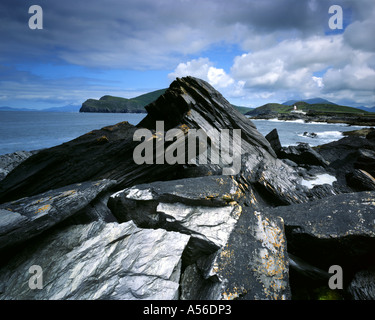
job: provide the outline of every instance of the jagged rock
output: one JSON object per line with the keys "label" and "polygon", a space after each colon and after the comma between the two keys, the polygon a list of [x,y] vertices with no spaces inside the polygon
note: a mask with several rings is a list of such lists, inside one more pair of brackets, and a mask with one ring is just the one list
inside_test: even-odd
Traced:
{"label": "jagged rock", "polygon": [[[15,256],[7,265],[0,270],[0,283],[3,284],[0,294],[0,300],[22,299],[33,300],[58,300],[137,299],[168,300],[179,298],[179,284],[181,268],[181,257],[184,249],[189,240],[189,236],[174,232],[168,232],[161,229],[155,230],[139,229],[131,222],[121,224],[115,223],[107,224],[101,221],[92,223],[88,225],[77,225],[56,231],[48,236],[33,243]],[[28,270],[33,264],[42,267],[42,289],[31,290],[29,286],[31,275]]]}
{"label": "jagged rock", "polygon": [[13,153],[2,155],[0,157],[0,180],[4,179],[7,174],[11,171],[17,166],[28,158],[32,155],[38,152],[36,151],[18,151]]}
{"label": "jagged rock", "polygon": [[357,300],[375,300],[375,269],[375,268],[362,270],[355,274],[355,275],[348,288],[348,291],[351,295],[352,299]]}
{"label": "jagged rock", "polygon": [[280,150],[281,150],[282,146],[280,142],[278,133],[277,129],[273,129],[272,131],[268,133],[265,137],[269,142],[272,148],[275,152],[277,155]]}
{"label": "jagged rock", "polygon": [[116,183],[110,180],[102,180],[94,182],[86,182],[65,187],[28,198],[23,198],[19,200],[0,205],[0,249],[17,244],[17,243],[24,242],[48,229],[78,212],[83,209],[101,193],[105,191]]}
{"label": "jagged rock", "polygon": [[348,184],[352,188],[357,191],[375,191],[375,181],[374,177],[367,172],[363,170],[360,169],[356,169],[352,172],[347,174],[346,176]]}
{"label": "jagged rock", "polygon": [[322,156],[313,149],[312,149],[308,143],[299,143],[298,146],[293,146],[283,147],[278,153],[279,158],[284,159],[288,159],[298,164],[311,165],[316,165],[326,167],[328,163]]}

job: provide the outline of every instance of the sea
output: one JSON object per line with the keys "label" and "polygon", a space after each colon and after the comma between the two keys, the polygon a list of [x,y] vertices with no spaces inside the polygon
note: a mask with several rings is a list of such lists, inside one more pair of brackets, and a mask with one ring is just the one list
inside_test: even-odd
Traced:
{"label": "sea", "polygon": [[[106,113],[51,112],[33,111],[0,111],[0,155],[11,153],[18,151],[29,151],[52,147],[74,139],[90,131],[97,129],[123,121],[127,121],[132,124],[137,125],[147,114]],[[360,129],[364,127],[358,126],[349,126],[345,124],[305,123],[301,120],[293,121],[281,121],[275,119],[271,120],[252,120],[261,134],[266,135],[275,128],[278,130],[280,141],[283,146],[296,145],[301,142],[309,143],[312,147],[341,139],[343,136],[342,132]],[[310,137],[307,133],[315,133],[316,137]]]}

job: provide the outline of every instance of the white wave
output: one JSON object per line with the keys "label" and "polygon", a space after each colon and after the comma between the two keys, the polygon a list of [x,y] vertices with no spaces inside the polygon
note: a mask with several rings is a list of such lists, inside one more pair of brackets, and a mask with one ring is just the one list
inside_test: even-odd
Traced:
{"label": "white wave", "polygon": [[308,180],[302,179],[302,180],[301,184],[305,186],[310,189],[317,185],[329,184],[332,185],[333,183],[333,182],[337,181],[336,177],[333,176],[328,174],[321,174],[314,177],[316,178],[312,180]]}
{"label": "white wave", "polygon": [[274,122],[290,123],[298,123],[305,124],[305,121],[303,119],[293,120],[280,120],[276,118],[272,119],[270,119],[267,121]]}
{"label": "white wave", "polygon": [[339,131],[324,131],[322,132],[318,132],[316,133],[318,138],[327,139],[341,139],[343,137],[343,133]]}

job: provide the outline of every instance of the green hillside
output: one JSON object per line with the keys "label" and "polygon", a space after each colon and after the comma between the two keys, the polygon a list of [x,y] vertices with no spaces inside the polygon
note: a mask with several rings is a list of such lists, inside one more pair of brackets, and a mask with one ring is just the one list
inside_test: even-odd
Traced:
{"label": "green hillside", "polygon": [[154,101],[167,90],[165,89],[159,90],[144,94],[130,99],[106,95],[102,97],[98,100],[94,99],[89,99],[84,102],[81,107],[80,112],[88,112],[111,113],[146,113],[145,106]]}
{"label": "green hillside", "polygon": [[253,108],[245,107],[241,106],[237,106],[232,104],[233,109],[234,108],[241,113],[244,114],[253,110]]}
{"label": "green hillside", "polygon": [[346,106],[342,106],[338,105],[321,103],[315,104],[310,104],[306,102],[301,101],[296,103],[290,106],[282,104],[274,103],[269,103],[255,109],[251,111],[246,113],[246,115],[256,115],[272,113],[279,113],[281,114],[285,113],[289,113],[294,110],[294,105],[300,110],[305,112],[324,113],[338,113],[363,114],[367,114],[368,112],[355,108]]}

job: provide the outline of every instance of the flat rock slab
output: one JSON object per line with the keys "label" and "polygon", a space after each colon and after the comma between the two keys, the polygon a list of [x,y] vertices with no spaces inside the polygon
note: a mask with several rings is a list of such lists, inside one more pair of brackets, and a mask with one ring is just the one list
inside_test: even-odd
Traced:
{"label": "flat rock slab", "polygon": [[359,235],[369,237],[375,237],[375,192],[358,192],[360,193],[341,194],[311,202],[284,207],[280,207],[267,210],[269,214],[283,217],[286,226],[293,226],[298,229],[300,233],[305,233],[318,238],[325,239],[329,239],[348,236]]}
{"label": "flat rock slab", "polygon": [[19,200],[0,205],[0,249],[25,241],[39,234],[78,212],[86,206],[100,194],[115,184],[115,181],[107,180],[92,182],[85,182],[71,185],[35,196],[23,198]]}
{"label": "flat rock slab", "polygon": [[162,228],[167,230],[176,231],[191,235],[191,241],[188,246],[189,256],[188,260],[195,259],[204,253],[211,253],[224,246],[237,221],[242,209],[237,203],[243,194],[237,182],[229,176],[211,176],[161,182],[139,185],[117,192],[110,197],[108,205],[118,220],[122,222],[132,220],[140,227],[147,228]]}
{"label": "flat rock slab", "polygon": [[[181,261],[181,256],[190,237],[176,232],[168,232],[162,229],[154,230],[137,228],[133,222],[121,223],[105,223],[101,221],[85,225],[77,225],[55,232],[26,248],[10,261],[4,268],[0,269],[0,299],[5,300],[19,299],[42,300],[63,300],[70,299],[74,300],[113,299],[163,299],[167,300],[178,299]],[[28,270],[33,265],[40,266],[42,271],[42,289],[30,289],[29,282],[34,280]]]}

